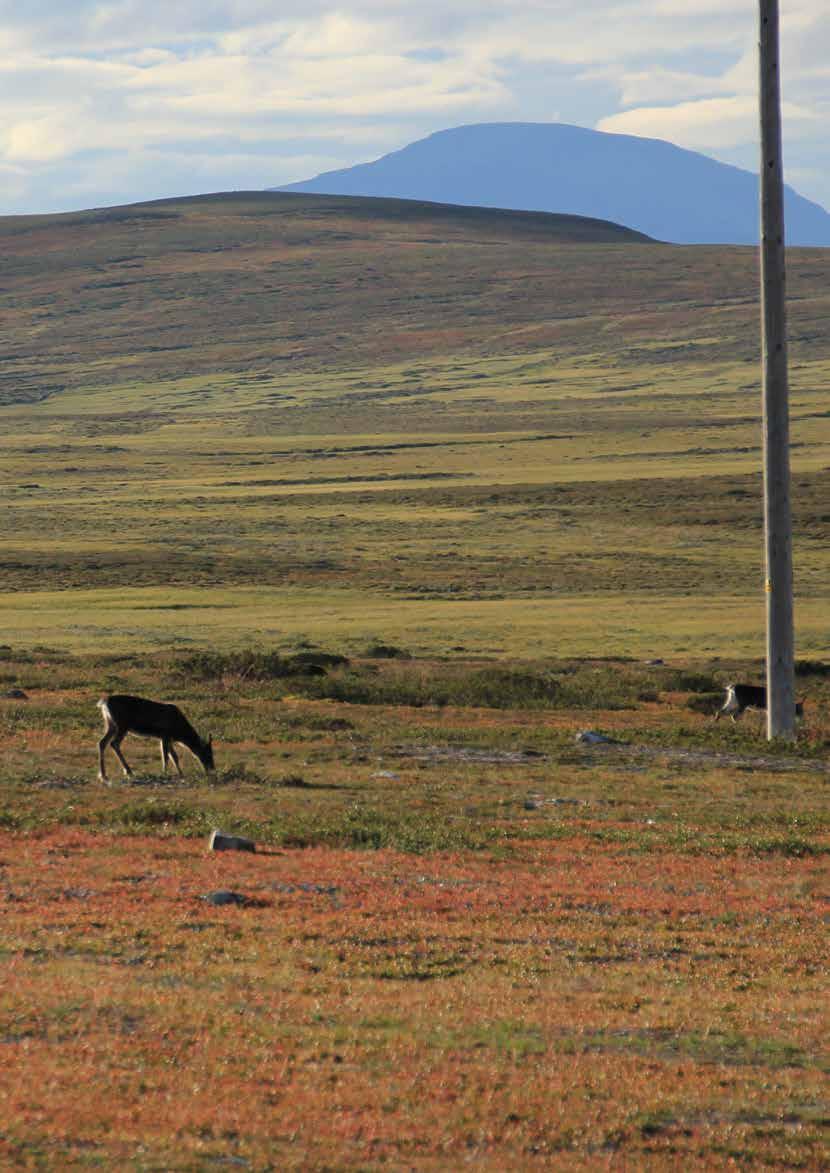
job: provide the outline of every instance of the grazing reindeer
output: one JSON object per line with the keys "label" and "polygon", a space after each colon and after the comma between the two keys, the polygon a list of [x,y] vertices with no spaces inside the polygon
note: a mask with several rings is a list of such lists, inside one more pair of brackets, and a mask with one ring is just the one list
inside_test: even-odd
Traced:
{"label": "grazing reindeer", "polygon": [[[767,687],[735,683],[725,685],[726,695],[725,703],[715,715],[716,721],[723,715],[729,714],[735,723],[746,710],[766,711],[767,705]],[[796,716],[801,717],[803,713],[803,702],[796,702],[795,708]]]}
{"label": "grazing reindeer", "polygon": [[215,769],[211,737],[203,740],[176,705],[158,702],[128,695],[111,695],[100,699],[96,706],[101,709],[106,729],[99,743],[99,780],[107,781],[104,762],[104,750],[110,745],[121,763],[126,777],[133,774],[119,747],[127,733],[158,738],[160,742],[163,769],[166,774],[168,757],[171,758],[180,777],[182,772],[173,744],[177,742],[185,746],[199,761],[208,774]]}

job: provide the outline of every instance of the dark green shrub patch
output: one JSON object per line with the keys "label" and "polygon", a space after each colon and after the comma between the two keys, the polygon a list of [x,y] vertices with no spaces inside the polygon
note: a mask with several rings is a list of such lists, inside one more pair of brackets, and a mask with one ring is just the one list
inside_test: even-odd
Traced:
{"label": "dark green shrub patch", "polygon": [[394,646],[380,643],[376,643],[370,645],[366,650],[366,656],[375,659],[412,659],[411,654],[405,650]]}
{"label": "dark green shrub patch", "polygon": [[685,691],[695,693],[710,693],[721,689],[718,682],[710,673],[680,671],[671,674],[665,687],[678,691]]}
{"label": "dark green shrub patch", "polygon": [[796,660],[794,666],[795,675],[799,677],[809,677],[811,676],[824,677],[830,676],[830,665],[821,661],[805,659],[803,660]]}
{"label": "dark green shrub patch", "polygon": [[[607,665],[588,665],[559,669],[514,667],[501,664],[463,666],[436,662],[396,661],[385,666],[366,665],[329,673],[325,678],[292,682],[292,690],[311,697],[355,704],[422,706],[457,706],[502,709],[624,709],[637,707],[644,684],[643,678]],[[646,699],[657,699],[656,690],[646,689]]]}
{"label": "dark green shrub patch", "polygon": [[309,650],[296,653],[289,657],[289,662],[296,665],[311,665],[325,667],[349,666],[349,658],[339,653]]}
{"label": "dark green shrub patch", "polygon": [[[324,665],[326,654],[302,654],[286,657],[275,651],[269,651],[248,649],[236,652],[224,653],[206,650],[190,652],[177,659],[174,670],[179,676],[204,680],[217,680],[229,676],[245,680],[259,681],[325,674],[326,669]],[[346,662],[344,657],[336,659]]]}
{"label": "dark green shrub patch", "polygon": [[723,701],[723,696],[722,692],[702,692],[691,696],[686,703],[686,708],[694,712],[713,715],[722,707]]}

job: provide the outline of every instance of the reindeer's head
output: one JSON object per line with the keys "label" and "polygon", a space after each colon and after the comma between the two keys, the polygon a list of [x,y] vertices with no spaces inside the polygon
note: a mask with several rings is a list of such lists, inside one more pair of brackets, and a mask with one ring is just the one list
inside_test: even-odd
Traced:
{"label": "reindeer's head", "polygon": [[212,736],[208,736],[207,739],[203,740],[200,747],[201,751],[199,757],[205,771],[209,773],[214,771],[215,767],[212,743]]}

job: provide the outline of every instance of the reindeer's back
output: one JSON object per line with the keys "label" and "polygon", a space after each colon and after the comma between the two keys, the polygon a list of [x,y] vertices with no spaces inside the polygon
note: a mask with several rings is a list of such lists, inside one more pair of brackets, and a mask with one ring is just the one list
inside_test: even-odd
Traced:
{"label": "reindeer's back", "polygon": [[100,698],[98,705],[105,718],[115,726],[142,736],[158,737],[163,730],[177,731],[183,728],[190,729],[189,724],[179,708],[175,704],[160,702],[126,694],[113,694]]}

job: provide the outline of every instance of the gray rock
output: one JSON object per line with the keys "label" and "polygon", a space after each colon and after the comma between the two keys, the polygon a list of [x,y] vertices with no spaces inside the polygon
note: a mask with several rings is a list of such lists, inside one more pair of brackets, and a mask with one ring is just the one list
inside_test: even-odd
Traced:
{"label": "gray rock", "polygon": [[622,743],[616,739],[607,736],[592,730],[583,730],[578,733],[576,737],[576,742],[582,744],[603,744],[618,745]]}
{"label": "gray rock", "polygon": [[232,905],[243,905],[247,903],[247,898],[241,894],[228,890],[219,890],[202,897],[207,902],[215,906]]}
{"label": "gray rock", "polygon": [[255,852],[256,846],[254,840],[239,836],[228,835],[217,829],[212,831],[209,842],[209,849],[214,851],[231,850]]}

